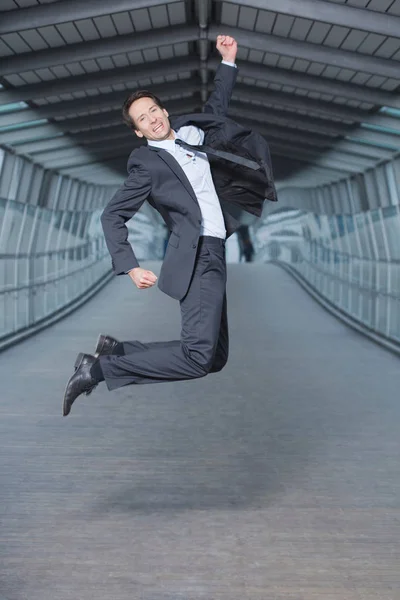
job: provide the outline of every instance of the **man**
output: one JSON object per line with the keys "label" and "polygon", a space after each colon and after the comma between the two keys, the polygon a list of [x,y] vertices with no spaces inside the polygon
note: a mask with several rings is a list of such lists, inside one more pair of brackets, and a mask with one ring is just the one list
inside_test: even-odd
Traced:
{"label": "man", "polygon": [[[110,336],[100,335],[93,355],[79,353],[75,363],[75,370],[66,387],[63,406],[63,416],[68,415],[76,398],[83,393],[89,394],[103,380],[110,391],[125,385],[194,379],[222,370],[228,359],[228,334],[226,292],[225,240],[239,225],[231,213],[239,207],[259,216],[265,198],[276,199],[267,144],[260,136],[241,127],[226,117],[229,102],[237,74],[236,64],[237,43],[231,36],[219,35],[216,46],[222,57],[214,82],[215,88],[204,108],[204,114],[178,116],[171,128],[168,113],[157,97],[145,90],[131,94],[123,106],[123,118],[139,138],[146,138],[147,144],[131,152],[128,163],[129,177],[104,209],[101,220],[114,271],[118,275],[127,273],[138,289],[143,290],[155,285],[158,277],[151,271],[141,268],[127,239],[128,232],[125,224],[146,200],[160,213],[171,233],[158,282],[160,289],[180,302],[182,325],[181,339],[168,342],[142,343],[138,341],[120,342]],[[231,203],[229,211],[224,203]]]}
{"label": "man", "polygon": [[242,257],[244,257],[246,262],[252,262],[255,251],[251,240],[250,233],[248,225],[240,225],[236,232],[238,237],[239,251],[240,255],[239,262],[241,261]]}

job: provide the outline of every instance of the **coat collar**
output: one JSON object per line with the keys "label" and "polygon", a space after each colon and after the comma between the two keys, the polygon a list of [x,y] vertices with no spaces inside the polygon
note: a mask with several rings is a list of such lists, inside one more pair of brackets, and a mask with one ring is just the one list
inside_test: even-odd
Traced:
{"label": "coat collar", "polygon": [[160,158],[165,162],[179,179],[193,199],[198,205],[197,198],[191,185],[183,170],[180,166],[176,159],[167,151],[163,149],[156,146],[152,146],[148,145],[148,149],[152,151],[157,153]]}

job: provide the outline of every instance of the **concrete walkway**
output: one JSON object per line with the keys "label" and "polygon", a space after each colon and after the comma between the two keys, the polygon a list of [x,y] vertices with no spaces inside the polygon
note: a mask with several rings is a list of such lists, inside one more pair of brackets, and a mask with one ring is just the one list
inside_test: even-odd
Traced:
{"label": "concrete walkway", "polygon": [[223,372],[190,382],[131,386],[109,393],[103,383],[90,397],[77,400],[69,417],[62,419],[62,395],[78,351],[92,351],[99,331],[124,339],[166,340],[179,336],[179,305],[156,289],[138,292],[127,278],[116,278],[89,303],[58,324],[0,355],[1,400],[0,405],[0,599],[14,600],[400,600],[400,360],[338,322],[310,298],[289,275],[272,265],[230,265],[228,303],[231,334],[231,359]]}

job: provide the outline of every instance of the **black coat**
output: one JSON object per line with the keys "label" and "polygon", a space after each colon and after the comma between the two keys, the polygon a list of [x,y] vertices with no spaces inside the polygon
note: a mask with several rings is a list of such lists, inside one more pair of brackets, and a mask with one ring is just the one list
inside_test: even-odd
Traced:
{"label": "black coat", "polygon": [[264,200],[276,201],[277,197],[273,177],[271,159],[268,145],[265,139],[259,134],[243,127],[228,117],[205,113],[178,116],[170,122],[174,130],[186,125],[194,125],[205,132],[204,144],[216,149],[232,153],[253,160],[263,167],[258,171],[254,171],[244,166],[217,157],[209,156],[210,165],[215,188],[223,209],[230,212],[230,206],[234,205],[258,217],[261,216]]}
{"label": "black coat", "polygon": [[[201,212],[195,193],[183,170],[175,159],[165,150],[147,145],[133,150],[128,161],[128,178],[103,211],[101,220],[107,245],[112,258],[112,265],[116,274],[122,274],[139,265],[128,239],[128,231],[125,224],[137,211],[146,199],[160,213],[171,233],[158,281],[159,288],[170,296],[180,300],[185,296],[193,272],[201,226]],[[205,106],[205,113],[184,115],[171,120],[172,127],[176,130],[185,125],[193,124],[205,131],[205,144],[250,158],[262,165],[261,171],[254,171],[225,160],[210,157],[211,170],[217,194],[220,200],[228,237],[240,226],[236,217],[240,208],[256,216],[261,216],[264,199],[276,200],[268,145],[262,136],[243,127],[226,117],[229,102],[238,70],[222,63],[218,68],[214,82],[215,88]]]}

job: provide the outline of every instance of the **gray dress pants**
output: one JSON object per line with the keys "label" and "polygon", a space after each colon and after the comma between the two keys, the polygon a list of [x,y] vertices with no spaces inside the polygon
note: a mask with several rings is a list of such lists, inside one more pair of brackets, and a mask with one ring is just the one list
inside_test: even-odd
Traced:
{"label": "gray dress pants", "polygon": [[182,327],[180,340],[144,343],[137,341],[123,341],[124,355],[100,356],[100,363],[108,390],[132,384],[154,383],[192,379],[202,377],[209,373],[221,370],[227,362],[229,345],[226,296],[226,275],[225,244],[224,240],[208,236],[204,236],[199,239],[198,249],[194,271],[187,294],[180,302]]}

